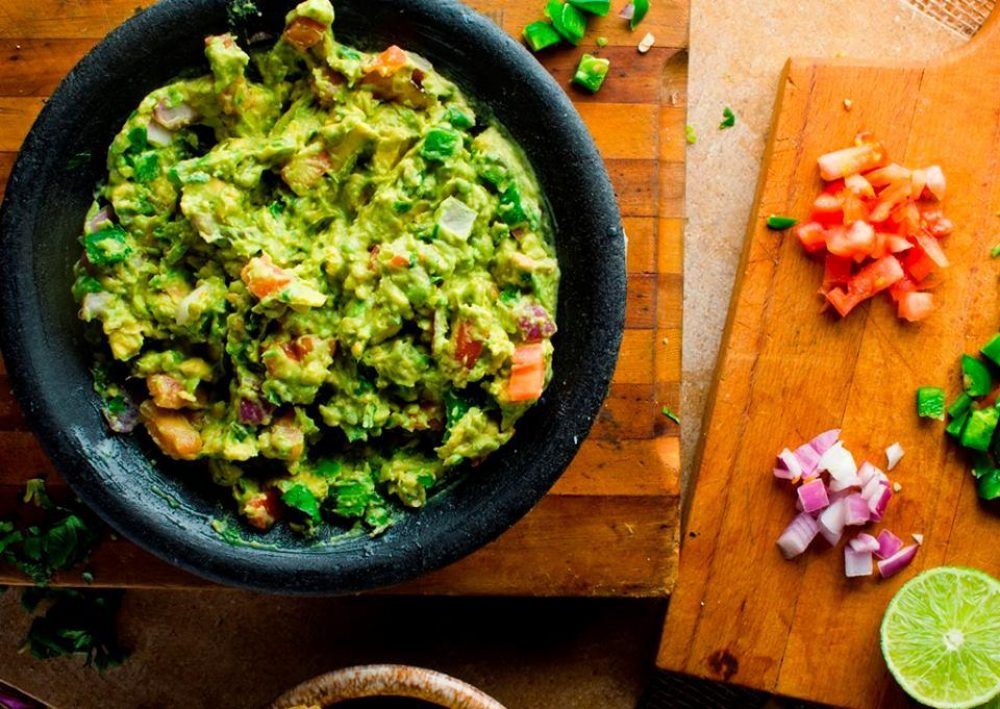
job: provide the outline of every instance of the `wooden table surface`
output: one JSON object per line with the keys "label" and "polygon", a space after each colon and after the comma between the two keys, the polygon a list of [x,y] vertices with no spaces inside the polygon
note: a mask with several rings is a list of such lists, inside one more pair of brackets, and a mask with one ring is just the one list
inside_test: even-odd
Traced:
{"label": "wooden table surface", "polygon": [[[658,0],[638,32],[629,32],[625,22],[614,16],[592,20],[582,47],[553,50],[541,57],[546,67],[568,89],[603,155],[616,189],[629,239],[627,328],[611,390],[594,430],[569,469],[539,505],[503,537],[462,561],[391,590],[400,593],[523,595],[664,596],[671,592],[676,574],[679,520],[679,430],[659,412],[663,404],[678,410],[680,370],[683,217],[688,19],[689,0]],[[0,3],[0,186],[5,184],[19,146],[46,98],[80,57],[110,30],[139,9],[135,0],[39,0]],[[26,479],[46,472],[55,488],[61,484],[22,419],[0,369],[0,510],[11,503]],[[208,583],[171,567],[124,540],[108,539],[97,549],[90,564],[97,585],[178,588],[203,586]],[[541,17],[541,0],[475,0],[471,3],[516,36],[525,24]],[[567,85],[583,50],[611,58],[612,70],[603,90],[595,96],[584,95]],[[656,36],[656,48],[640,56],[635,46],[646,31]],[[0,583],[24,583],[14,570],[0,568]],[[609,38],[609,46],[598,50],[593,42],[600,34]],[[58,583],[80,582],[75,574],[58,577]]]}

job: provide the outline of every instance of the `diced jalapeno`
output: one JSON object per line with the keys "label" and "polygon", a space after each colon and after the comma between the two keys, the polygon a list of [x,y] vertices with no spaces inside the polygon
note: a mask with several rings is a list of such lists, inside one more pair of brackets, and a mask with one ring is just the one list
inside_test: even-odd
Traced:
{"label": "diced jalapeno", "polygon": [[114,264],[124,261],[131,253],[131,248],[126,242],[127,234],[120,226],[112,226],[84,236],[84,246],[88,261],[92,264],[100,266]]}
{"label": "diced jalapeno", "polygon": [[766,223],[768,228],[775,230],[785,230],[790,228],[798,223],[798,220],[794,218],[786,216],[772,214],[768,218]]}
{"label": "diced jalapeno", "polygon": [[568,0],[570,4],[582,11],[601,17],[606,16],[610,11],[610,0]]}
{"label": "diced jalapeno", "polygon": [[575,46],[583,39],[586,29],[586,17],[576,7],[557,0],[550,0],[545,10],[545,14],[549,17],[555,30],[565,39]]}
{"label": "diced jalapeno", "polygon": [[562,37],[555,29],[552,24],[542,21],[536,21],[526,26],[523,31],[523,35],[533,52],[538,52],[561,43]]}
{"label": "diced jalapeno", "polygon": [[1000,419],[1000,412],[993,405],[972,412],[961,435],[961,443],[964,447],[984,452],[988,450],[995,430]]}
{"label": "diced jalapeno", "polygon": [[1000,498],[1000,469],[994,469],[979,479],[977,487],[977,492],[980,498],[987,501],[991,501]]}
{"label": "diced jalapeno", "polygon": [[451,125],[457,129],[464,130],[471,128],[475,125],[475,121],[474,117],[469,115],[463,111],[452,106],[446,113],[446,118]]}
{"label": "diced jalapeno", "polygon": [[428,132],[421,150],[422,157],[429,161],[443,162],[447,158],[452,156],[455,152],[459,139],[459,135],[453,131],[435,128]]}
{"label": "diced jalapeno", "polygon": [[633,0],[634,9],[634,13],[630,23],[630,27],[633,31],[647,14],[650,6],[649,0]]}
{"label": "diced jalapeno", "polygon": [[992,388],[992,377],[986,365],[976,358],[969,355],[963,355],[962,359],[963,381],[966,392],[973,397],[980,397],[988,395]]}
{"label": "diced jalapeno", "polygon": [[501,196],[499,202],[497,210],[498,215],[503,222],[510,226],[516,226],[527,221],[527,216],[523,208],[520,192],[515,182],[511,182]]}
{"label": "diced jalapeno", "polygon": [[956,400],[951,405],[948,409],[948,415],[952,418],[959,418],[968,412],[971,407],[973,400],[967,393],[962,392]]}
{"label": "diced jalapeno", "polygon": [[917,389],[916,398],[916,403],[918,416],[925,418],[931,418],[939,420],[944,420],[945,408],[945,393],[940,387],[921,387]]}
{"label": "diced jalapeno", "polygon": [[981,353],[988,359],[999,366],[1000,366],[1000,334],[997,334],[987,343],[981,348]]}
{"label": "diced jalapeno", "polygon": [[953,417],[945,429],[946,433],[956,439],[961,440],[964,429],[970,417],[970,411],[967,409],[959,415]]}
{"label": "diced jalapeno", "polygon": [[584,54],[573,78],[573,82],[593,93],[597,92],[601,88],[610,68],[610,64],[609,59],[597,58],[589,54]]}

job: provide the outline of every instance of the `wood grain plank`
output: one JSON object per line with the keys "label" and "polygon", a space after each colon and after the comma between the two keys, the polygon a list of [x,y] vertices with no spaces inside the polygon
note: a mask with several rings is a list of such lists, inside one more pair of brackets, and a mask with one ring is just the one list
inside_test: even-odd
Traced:
{"label": "wood grain plank", "polygon": [[[995,240],[995,213],[1000,204],[997,98],[984,99],[977,86],[1000,77],[1000,22],[993,20],[985,37],[959,55],[930,66],[866,66],[859,62],[794,60],[785,71],[743,256],[709,411],[677,589],[671,603],[657,665],[837,706],[906,706],[905,697],[888,675],[878,649],[878,625],[887,602],[900,585],[920,570],[944,563],[970,565],[1000,575],[1000,555],[982,540],[1000,535],[1000,519],[977,502],[966,465],[937,426],[919,422],[912,410],[912,392],[922,384],[946,384],[956,394],[960,352],[975,350],[995,329],[999,296],[995,269],[985,257]],[[841,322],[819,311],[819,302],[807,293],[821,278],[821,267],[806,257],[793,237],[768,232],[763,223],[769,213],[807,214],[820,185],[815,165],[819,154],[847,144],[860,129],[878,134],[896,160],[908,165],[941,164],[949,176],[948,214],[960,227],[945,245],[953,265],[936,294],[940,310],[918,327],[899,322],[891,305],[879,298]],[[903,486],[881,525],[904,537],[919,531],[926,539],[912,567],[889,581],[844,579],[841,552],[823,546],[787,563],[772,544],[793,516],[794,493],[768,474],[775,452],[832,427],[843,427],[846,443],[860,457],[884,466],[884,446],[898,439],[908,453],[891,477]],[[964,129],[959,140],[947,115],[961,115]],[[852,112],[842,110],[845,97],[853,101]]]}
{"label": "wood grain plank", "polygon": [[[0,38],[63,38],[100,39],[109,31],[133,15],[152,4],[147,0],[74,0],[60,2],[57,11],[39,12],[36,4],[25,2],[11,2],[0,5]],[[689,9],[687,0],[663,0],[654,5],[640,29],[644,32],[651,32],[656,36],[661,47],[686,47]],[[502,26],[510,33],[519,36],[523,27],[534,20],[542,19],[542,4],[501,0],[477,0],[471,4],[479,10],[501,19]],[[592,18],[588,35],[588,46],[599,35],[607,36],[610,45],[634,48],[643,35],[628,31],[627,23],[614,16],[603,18]]]}
{"label": "wood grain plank", "polygon": [[[669,592],[676,569],[676,538],[668,531],[677,529],[677,505],[666,505],[662,496],[604,497],[557,495],[547,497],[504,536],[469,557],[418,579],[380,592],[395,594],[473,595],[551,595],[661,597]],[[93,571],[95,587],[182,588],[213,587],[209,582],[180,571],[123,540],[107,540],[100,545],[85,567]],[[10,567],[0,566],[0,584],[24,585],[27,580]],[[57,576],[54,585],[83,585],[78,571]],[[615,554],[603,553],[614,548]]]}
{"label": "wood grain plank", "polygon": [[0,96],[49,96],[62,79],[87,51],[97,42],[93,39],[70,39],[0,38]]}
{"label": "wood grain plank", "polygon": [[44,105],[43,99],[36,97],[0,97],[0,151],[9,152],[16,152],[19,148],[35,119]]}

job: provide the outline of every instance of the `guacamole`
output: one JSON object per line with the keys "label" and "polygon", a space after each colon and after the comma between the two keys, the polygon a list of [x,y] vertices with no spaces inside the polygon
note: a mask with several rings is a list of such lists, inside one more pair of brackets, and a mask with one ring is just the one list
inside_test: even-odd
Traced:
{"label": "guacamole", "polygon": [[373,55],[339,43],[331,32],[335,13],[329,0],[308,0],[289,13],[284,33],[271,49],[248,54],[230,34],[206,38],[209,75],[177,80],[145,97],[108,150],[108,173],[87,216],[73,290],[83,321],[98,324],[105,353],[95,382],[113,430],[127,431],[140,422],[160,450],[172,459],[203,462],[215,483],[230,489],[248,523],[265,530],[281,517],[308,533],[326,519],[377,531],[389,526],[397,508],[418,508],[449,472],[467,463],[476,464],[508,442],[518,419],[539,399],[550,377],[559,271],[552,244],[553,226],[532,169],[516,144],[424,59],[395,46]]}

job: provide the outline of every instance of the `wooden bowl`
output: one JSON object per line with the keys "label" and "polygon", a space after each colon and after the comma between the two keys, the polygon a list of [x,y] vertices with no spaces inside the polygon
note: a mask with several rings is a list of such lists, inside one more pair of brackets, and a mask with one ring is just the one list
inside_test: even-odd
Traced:
{"label": "wooden bowl", "polygon": [[291,689],[273,702],[269,709],[294,709],[320,707],[324,709],[346,701],[368,698],[404,697],[423,701],[447,709],[504,709],[503,705],[474,687],[451,676],[428,669],[401,665],[382,664],[350,667],[325,674],[309,680]]}

